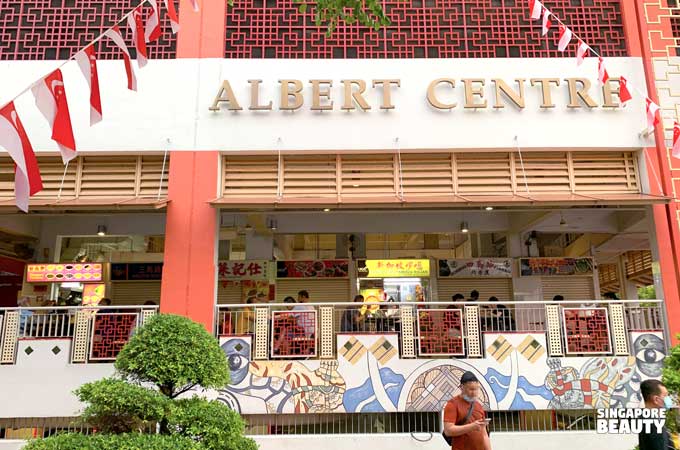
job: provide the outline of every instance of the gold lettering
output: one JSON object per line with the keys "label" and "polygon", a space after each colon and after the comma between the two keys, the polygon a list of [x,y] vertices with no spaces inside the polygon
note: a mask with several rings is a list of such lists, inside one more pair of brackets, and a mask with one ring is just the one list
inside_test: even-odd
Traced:
{"label": "gold lettering", "polygon": [[495,92],[496,98],[494,108],[504,108],[505,106],[502,102],[501,97],[501,93],[505,94],[507,98],[511,100],[517,107],[521,109],[525,108],[525,100],[524,96],[525,88],[524,84],[526,79],[520,78],[515,79],[519,87],[519,92],[514,91],[506,82],[501,79],[491,79],[495,84]]}
{"label": "gold lettering", "polygon": [[272,110],[272,100],[266,105],[259,105],[259,86],[262,80],[248,80],[251,86],[251,98],[249,110]]}
{"label": "gold lettering", "polygon": [[232,89],[228,80],[224,80],[209,110],[214,111],[218,111],[221,109],[219,103],[227,103],[229,111],[243,110],[237,101]]}
{"label": "gold lettering", "polygon": [[[362,96],[366,88],[366,83],[362,80],[352,79],[350,80],[341,80],[344,87],[344,100],[342,109],[348,111],[356,109],[354,102],[359,105],[360,108],[365,111],[371,109],[371,107]],[[353,92],[352,87],[353,85],[357,85],[359,89]]]}
{"label": "gold lettering", "polygon": [[[484,92],[485,80],[481,79],[463,79],[465,90],[465,108],[487,108],[487,102],[484,98]],[[475,103],[475,96],[479,96],[479,98],[484,101],[481,103]],[[473,83],[480,83],[480,86],[474,86]]]}
{"label": "gold lettering", "polygon": [[[281,87],[281,97],[280,99],[281,103],[280,110],[298,110],[303,104],[303,97],[301,93],[303,89],[302,81],[286,79],[284,80],[279,80]],[[294,97],[294,101],[292,105],[290,102],[290,97]],[[291,90],[291,85],[293,86],[293,90]]]}
{"label": "gold lettering", "polygon": [[383,101],[380,109],[394,109],[395,107],[391,102],[391,85],[394,84],[398,87],[400,87],[400,79],[377,79],[372,81],[372,85],[374,88],[378,85],[382,85],[383,95]]}
{"label": "gold lettering", "polygon": [[[616,108],[621,106],[619,102],[614,99],[613,94],[616,94],[618,98],[620,95],[620,78],[615,78],[611,77],[602,87],[603,91],[603,100],[604,98],[603,108]],[[617,87],[612,86],[612,81],[614,81],[617,83]]]}
{"label": "gold lettering", "polygon": [[[569,92],[570,102],[568,105],[569,108],[582,108],[581,104],[579,102],[579,98],[588,108],[593,108],[597,107],[597,103],[591,98],[588,92],[591,86],[590,80],[583,78],[567,78],[566,80],[569,86]],[[579,82],[582,86],[580,89],[576,86]]]}
{"label": "gold lettering", "polygon": [[542,95],[542,101],[541,108],[554,108],[555,106],[552,100],[551,87],[551,83],[555,83],[555,87],[560,85],[560,79],[554,78],[532,78],[530,81],[532,87],[537,85],[541,85]]}
{"label": "gold lettering", "polygon": [[437,85],[444,83],[448,84],[452,89],[455,87],[455,80],[450,78],[440,78],[431,82],[428,87],[427,92],[427,99],[431,106],[438,109],[445,110],[450,110],[456,107],[458,103],[454,102],[449,104],[443,103],[437,99],[436,94],[436,89]]}
{"label": "gold lettering", "polygon": [[[312,85],[312,105],[311,110],[333,110],[333,101],[330,100],[331,93],[329,88],[332,87],[332,80],[309,80]],[[329,103],[322,105],[320,100],[323,98],[331,103]],[[321,89],[322,85],[327,85],[323,90]]]}

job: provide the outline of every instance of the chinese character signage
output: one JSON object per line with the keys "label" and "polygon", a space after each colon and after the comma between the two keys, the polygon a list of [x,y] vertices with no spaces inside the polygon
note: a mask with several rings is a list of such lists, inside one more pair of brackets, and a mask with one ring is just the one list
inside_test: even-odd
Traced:
{"label": "chinese character signage", "polygon": [[162,277],[163,263],[113,263],[111,266],[111,281],[142,281],[161,280]]}
{"label": "chinese character signage", "polygon": [[365,260],[363,267],[360,262],[358,273],[360,277],[369,278],[395,278],[418,277],[430,277],[430,261],[427,259],[402,259],[400,260]]}
{"label": "chinese character signage", "polygon": [[255,280],[259,279],[264,280],[268,279],[268,270],[269,262],[264,260],[244,260],[240,261],[220,261],[218,264],[218,280],[237,280],[246,279]]}
{"label": "chinese character signage", "polygon": [[318,260],[316,261],[277,261],[277,278],[347,278],[349,271],[349,260]]}
{"label": "chinese character signage", "polygon": [[27,264],[26,281],[30,283],[61,282],[74,282],[85,283],[102,281],[102,263],[78,263],[76,264]]}
{"label": "chinese character signage", "polygon": [[592,258],[520,258],[520,272],[521,276],[558,276],[581,275],[593,275],[593,262]]}
{"label": "chinese character signage", "polygon": [[512,278],[512,259],[508,258],[475,258],[473,259],[460,259],[438,260],[438,276],[441,278],[447,278],[464,277],[462,278],[477,277]]}

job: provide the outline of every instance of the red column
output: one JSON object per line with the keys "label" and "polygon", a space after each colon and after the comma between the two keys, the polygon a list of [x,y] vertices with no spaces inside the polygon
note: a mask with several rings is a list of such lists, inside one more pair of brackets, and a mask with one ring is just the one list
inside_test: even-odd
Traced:
{"label": "red column", "polygon": [[[219,151],[176,151],[171,153],[168,194],[168,203],[165,234],[164,265],[161,293],[161,312],[184,315],[204,325],[211,332],[214,324],[214,310],[216,294],[216,260],[218,227],[218,213],[208,202],[217,196],[218,184]],[[178,58],[222,58],[224,54],[225,37],[226,1],[200,0],[200,12],[193,12],[190,0],[180,0],[180,30],[178,34],[177,51]]]}
{"label": "red column", "polygon": [[[638,29],[638,35],[628,35],[627,40],[638,40],[643,61],[646,78],[646,86],[650,97],[654,102],[659,103],[655,82],[655,75],[652,57],[667,57],[667,46],[674,45],[670,23],[667,17],[669,10],[659,6],[659,1],[650,2],[643,0],[622,0],[627,33]],[[653,211],[655,228],[659,250],[659,256],[666,309],[673,343],[678,344],[676,335],[680,330],[680,303],[679,286],[680,230],[677,217],[678,208],[674,201],[667,205],[655,205]],[[663,122],[654,129],[656,147],[644,149],[646,161],[649,167],[648,174],[650,188],[653,193],[673,197],[672,177],[669,163],[668,150],[665,143]],[[631,50],[637,49],[638,45],[628,46]]]}

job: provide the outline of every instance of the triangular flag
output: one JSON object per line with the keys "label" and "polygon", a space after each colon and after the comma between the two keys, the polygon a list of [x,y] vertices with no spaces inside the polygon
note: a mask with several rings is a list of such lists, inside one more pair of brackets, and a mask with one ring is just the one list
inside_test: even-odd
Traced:
{"label": "triangular flag", "polygon": [[551,12],[546,8],[544,8],[542,24],[542,35],[545,36],[548,32],[550,28],[552,25],[550,18]]}
{"label": "triangular flag", "polygon": [[198,0],[191,0],[192,5],[194,12],[198,12],[199,11],[199,7]]}
{"label": "triangular flag", "polygon": [[76,60],[90,88],[90,126],[94,125],[102,120],[102,109],[98,76],[96,53],[93,44],[74,55]]}
{"label": "triangular flag", "polygon": [[648,131],[653,131],[654,127],[658,125],[660,121],[659,116],[659,106],[648,98],[646,100],[647,128]]}
{"label": "triangular flag", "polygon": [[627,86],[627,81],[625,77],[621,76],[619,82],[619,98],[621,102],[622,106],[625,106],[628,102],[632,100],[632,96]]}
{"label": "triangular flag", "polygon": [[14,162],[15,166],[15,200],[17,207],[23,211],[28,213],[29,197],[42,190],[43,186],[37,161],[32,147],[24,128],[12,102],[0,109],[0,147],[4,147]]}
{"label": "triangular flag", "polygon": [[674,122],[673,135],[673,140],[672,155],[676,158],[680,158],[680,124],[676,121]]}
{"label": "triangular flag", "polygon": [[559,36],[558,49],[560,52],[564,52],[568,46],[571,41],[573,34],[571,30],[561,23],[559,26]]}
{"label": "triangular flag", "polygon": [[583,62],[585,58],[589,55],[589,52],[590,48],[586,43],[579,39],[579,43],[577,51],[577,65],[580,66]]}
{"label": "triangular flag", "polygon": [[161,28],[157,4],[156,0],[147,0],[152,9],[152,11],[148,18],[145,26],[145,30],[144,34],[146,43],[154,42],[154,41],[158,40],[161,35]]}
{"label": "triangular flag", "polygon": [[609,80],[609,76],[605,66],[604,61],[600,56],[598,59],[598,78],[599,82],[603,85]]}
{"label": "triangular flag", "polygon": [[147,63],[148,58],[144,34],[144,29],[142,23],[140,8],[138,7],[127,17],[128,25],[132,32],[133,40],[136,49],[138,66],[141,70]]}
{"label": "triangular flag", "polygon": [[164,0],[165,5],[167,12],[171,25],[172,32],[175,34],[179,31],[180,27],[178,18],[174,2],[174,0]]}
{"label": "triangular flag", "polygon": [[76,146],[73,134],[69,109],[61,70],[57,69],[31,89],[35,98],[35,103],[52,128],[52,133],[51,138],[57,143],[61,153],[64,164],[68,163],[72,159],[76,157]]}
{"label": "triangular flag", "polygon": [[530,0],[530,9],[531,19],[534,20],[540,19],[543,6],[541,2],[538,0]]}
{"label": "triangular flag", "polygon": [[123,53],[124,60],[128,83],[128,90],[137,91],[137,83],[135,71],[131,63],[131,59],[129,51],[121,34],[118,26],[117,25],[103,33],[108,37],[120,48]]}

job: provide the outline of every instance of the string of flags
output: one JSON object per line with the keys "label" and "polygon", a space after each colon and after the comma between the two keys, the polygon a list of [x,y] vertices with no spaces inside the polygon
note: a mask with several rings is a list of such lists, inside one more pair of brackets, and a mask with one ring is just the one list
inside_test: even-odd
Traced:
{"label": "string of flags", "polygon": [[[598,58],[598,81],[603,86],[610,78],[603,57],[596,52],[583,40],[570,29],[560,18],[556,16],[539,0],[529,0],[529,11],[532,21],[541,19],[542,27],[542,36],[547,36],[553,24],[552,18],[558,23],[559,32],[558,39],[558,51],[564,53],[575,38],[577,42],[576,58],[579,67],[587,57],[593,56]],[[623,75],[619,80],[619,98],[623,107],[633,99],[631,88],[645,98],[647,122],[646,132],[651,133],[660,122],[660,107],[645,94],[630,83]],[[680,159],[680,125],[676,120],[674,126],[672,155]]]}
{"label": "string of flags", "polygon": [[[51,139],[56,142],[65,166],[77,156],[77,146],[75,141],[65,86],[61,69],[66,64],[72,61],[77,63],[89,88],[90,116],[90,127],[102,121],[104,117],[100,93],[96,45],[102,38],[108,38],[118,47],[122,55],[127,78],[127,88],[132,91],[137,91],[137,81],[129,50],[119,26],[126,21],[129,28],[131,40],[136,50],[138,69],[146,66],[148,57],[147,45],[159,39],[162,33],[159,11],[157,0],[141,0],[137,6],[122,17],[113,25],[50,73],[33,83],[0,108],[0,146],[6,149],[15,164],[15,201],[18,208],[24,212],[28,212],[30,196],[35,195],[43,189],[42,179],[34,150],[13,103],[17,98],[30,90],[35,100],[35,105],[48,122],[51,130]],[[180,28],[174,0],[162,0],[171,26],[172,33],[176,34]],[[191,0],[192,7],[195,12],[199,11],[199,0]],[[145,9],[150,9],[149,13],[145,15]]]}

